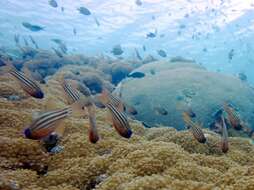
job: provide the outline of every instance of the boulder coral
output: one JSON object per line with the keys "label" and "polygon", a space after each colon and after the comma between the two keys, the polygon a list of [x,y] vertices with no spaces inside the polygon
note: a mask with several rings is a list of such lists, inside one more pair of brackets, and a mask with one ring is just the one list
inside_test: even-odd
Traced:
{"label": "boulder coral", "polygon": [[[178,131],[171,127],[144,128],[140,122],[130,119],[130,125],[133,130],[133,136],[129,139],[121,138],[111,126],[107,119],[106,110],[97,108],[96,113],[97,124],[101,139],[95,144],[89,143],[88,135],[89,122],[87,118],[72,116],[65,120],[66,131],[59,144],[64,147],[63,151],[57,154],[50,154],[45,151],[41,142],[23,138],[22,131],[32,120],[32,113],[47,110],[46,100],[40,101],[28,98],[17,101],[10,101],[5,98],[0,97],[0,189],[41,190],[45,189],[54,190],[58,189],[69,190],[91,189],[100,190],[166,190],[170,189],[177,190],[196,190],[239,189],[243,190],[254,189],[254,146],[248,139],[229,137],[230,148],[227,154],[222,153],[219,146],[220,136],[208,130],[204,130],[208,140],[206,144],[200,144],[194,139],[189,131]],[[52,98],[58,107],[67,106],[55,76],[49,80],[47,85],[42,85],[47,95],[45,99]],[[4,85],[0,84],[1,92]]]}

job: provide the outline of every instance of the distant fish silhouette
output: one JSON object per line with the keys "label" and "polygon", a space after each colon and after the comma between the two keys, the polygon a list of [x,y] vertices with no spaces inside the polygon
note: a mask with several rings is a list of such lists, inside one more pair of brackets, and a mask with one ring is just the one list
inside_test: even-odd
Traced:
{"label": "distant fish silhouette", "polygon": [[84,15],[89,16],[87,15],[91,15],[91,14],[90,10],[85,7],[82,7],[78,8],[79,12]]}
{"label": "distant fish silhouette", "polygon": [[58,7],[58,5],[56,1],[57,0],[49,0],[48,2],[50,6],[54,7],[54,8]]}
{"label": "distant fish silhouette", "polygon": [[164,50],[160,49],[161,50],[157,50],[158,55],[160,55],[162,57],[167,57],[167,54]]}
{"label": "distant fish silhouette", "polygon": [[145,74],[142,72],[135,72],[128,74],[128,77],[137,78],[141,78],[145,77]]}
{"label": "distant fish silhouette", "polygon": [[40,26],[38,25],[34,25],[27,22],[23,22],[22,24],[23,26],[31,31],[35,32],[39,31],[44,30],[45,27]]}

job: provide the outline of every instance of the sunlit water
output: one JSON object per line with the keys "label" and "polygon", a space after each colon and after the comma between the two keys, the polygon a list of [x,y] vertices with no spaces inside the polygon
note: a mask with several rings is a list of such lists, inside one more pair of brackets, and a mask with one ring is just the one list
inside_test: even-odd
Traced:
{"label": "sunlit water", "polygon": [[[135,46],[142,56],[149,54],[159,57],[157,53],[157,49],[164,49],[167,53],[168,57],[179,56],[194,59],[199,63],[201,63],[211,70],[218,70],[235,74],[241,72],[245,72],[249,81],[254,82],[254,76],[252,73],[254,69],[254,47],[253,43],[254,39],[253,35],[254,29],[254,0],[248,0],[148,0],[141,0],[142,5],[138,6],[134,0],[127,1],[123,0],[57,0],[58,7],[54,8],[48,4],[48,0],[39,0],[35,1],[27,0],[0,0],[0,45],[6,47],[15,47],[14,38],[15,33],[25,37],[32,35],[42,49],[50,49],[56,45],[50,39],[55,38],[62,39],[67,45],[70,51],[74,53],[82,53],[88,55],[96,55],[102,53],[110,54],[112,47],[117,44],[121,44],[125,53],[122,55],[127,57],[133,55]],[[45,30],[37,32],[32,32],[22,26],[22,22],[27,22],[45,27]],[[87,7],[93,14],[88,16],[80,14],[77,8],[82,6]],[[156,38],[147,38],[146,33],[158,31]],[[235,50],[231,61],[229,58],[229,51]],[[142,49],[143,44],[147,50],[145,53]],[[72,33],[75,27],[77,34]],[[95,22],[97,18],[99,25]]]}

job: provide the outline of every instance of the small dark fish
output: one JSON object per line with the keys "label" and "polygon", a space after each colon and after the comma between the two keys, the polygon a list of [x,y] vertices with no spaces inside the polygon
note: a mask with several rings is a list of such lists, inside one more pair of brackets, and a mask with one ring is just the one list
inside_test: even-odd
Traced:
{"label": "small dark fish", "polygon": [[156,19],[154,15],[152,16],[152,20],[155,20]]}
{"label": "small dark fish", "polygon": [[67,54],[68,48],[67,50],[67,46],[63,43],[59,44],[59,47],[61,51],[65,54]]}
{"label": "small dark fish", "polygon": [[64,12],[64,7],[61,7],[61,11]]}
{"label": "small dark fish", "polygon": [[58,50],[53,47],[52,48],[53,50],[58,57],[62,58],[63,56],[63,54]]}
{"label": "small dark fish", "polygon": [[146,46],[144,45],[142,47],[144,52],[145,50],[146,52]]}
{"label": "small dark fish", "polygon": [[85,7],[82,7],[78,8],[78,9],[80,13],[87,16],[87,15],[91,15],[91,14],[90,10]]}
{"label": "small dark fish", "polygon": [[141,6],[142,4],[141,0],[136,0],[135,2],[137,6]]}
{"label": "small dark fish", "polygon": [[155,69],[151,69],[150,72],[152,75],[155,75]]}
{"label": "small dark fish", "polygon": [[157,50],[158,55],[160,55],[162,57],[167,57],[167,53],[163,50]]}
{"label": "small dark fish", "polygon": [[50,6],[52,6],[54,8],[58,7],[58,5],[56,1],[54,0],[49,0],[48,2]]}
{"label": "small dark fish", "polygon": [[221,117],[222,121],[222,134],[221,145],[221,149],[223,153],[225,153],[229,150],[228,135],[227,127],[225,121],[224,117],[223,116]]}
{"label": "small dark fish", "polygon": [[39,49],[38,45],[31,35],[29,35],[30,40],[32,43],[33,45],[34,43],[35,48],[38,49]]}
{"label": "small dark fish", "polygon": [[229,122],[231,126],[232,127],[237,130],[241,130],[243,128],[242,123],[242,122],[239,116],[234,109],[227,104],[225,103],[223,106],[225,111],[227,114]]}
{"label": "small dark fish", "polygon": [[206,142],[206,138],[200,126],[192,121],[190,115],[189,117],[188,113],[184,112],[183,115],[183,119],[185,123],[191,131],[194,137],[197,141],[201,143],[205,143]]}
{"label": "small dark fish", "polygon": [[155,38],[156,37],[156,33],[150,32],[147,34],[146,33],[146,37],[149,38]]}
{"label": "small dark fish", "polygon": [[135,72],[128,74],[128,77],[137,78],[141,78],[145,77],[145,74],[141,72]]}
{"label": "small dark fish", "polygon": [[231,61],[234,55],[234,49],[231,49],[228,55],[228,59]]}
{"label": "small dark fish", "polygon": [[239,73],[238,74],[238,78],[243,81],[247,81],[247,75],[245,73],[241,72]]}
{"label": "small dark fish", "polygon": [[44,93],[43,92],[39,86],[35,81],[31,79],[26,75],[23,73],[19,71],[8,61],[9,62],[5,62],[6,67],[4,68],[4,72],[10,73],[13,77],[15,77],[24,91],[30,95],[35,98],[42,99],[44,97]]}
{"label": "small dark fish", "polygon": [[27,22],[23,22],[22,24],[23,26],[31,31],[35,32],[39,31],[44,30],[45,27],[42,27],[38,25],[34,25]]}
{"label": "small dark fish", "polygon": [[100,24],[97,18],[95,16],[94,18],[95,22],[98,27],[100,26]]}
{"label": "small dark fish", "polygon": [[57,44],[63,44],[63,41],[60,39],[58,39],[54,38],[56,39],[51,39],[51,41],[55,42]]}
{"label": "small dark fish", "polygon": [[184,24],[180,24],[179,28],[182,29],[186,28],[186,25]]}
{"label": "small dark fish", "polygon": [[142,58],[139,53],[137,49],[135,47],[135,53],[137,58],[141,61],[142,61]]}
{"label": "small dark fish", "polygon": [[14,37],[15,44],[18,46],[19,44],[20,35],[19,34],[15,34]]}
{"label": "small dark fish", "polygon": [[202,52],[203,50],[203,52],[207,52],[207,48],[203,48]]}
{"label": "small dark fish", "polygon": [[111,53],[113,53],[115,55],[119,55],[123,54],[123,52],[122,48],[120,44],[116,45],[115,45],[112,50]]}
{"label": "small dark fish", "polygon": [[51,134],[52,132],[56,130],[60,123],[58,123],[70,115],[72,112],[71,108],[65,108],[63,109],[56,110],[54,111],[50,111],[45,113],[41,115],[31,123],[29,127],[24,130],[24,134],[26,138],[37,140],[43,139],[44,138]]}
{"label": "small dark fish", "polygon": [[25,46],[29,46],[29,44],[26,38],[24,36],[23,39]]}
{"label": "small dark fish", "polygon": [[76,35],[77,33],[77,32],[76,28],[73,28],[73,34]]}
{"label": "small dark fish", "polygon": [[154,107],[154,110],[155,114],[159,115],[163,115],[164,116],[168,114],[168,111],[161,107]]}

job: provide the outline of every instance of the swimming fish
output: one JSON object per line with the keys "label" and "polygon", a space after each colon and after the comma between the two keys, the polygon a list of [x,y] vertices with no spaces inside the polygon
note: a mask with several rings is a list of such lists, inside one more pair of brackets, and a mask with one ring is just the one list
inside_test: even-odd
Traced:
{"label": "swimming fish", "polygon": [[232,127],[237,130],[241,130],[243,126],[242,127],[242,122],[239,116],[234,109],[227,104],[225,103],[223,106],[225,111],[227,114],[229,122],[231,126]]}
{"label": "swimming fish", "polygon": [[14,37],[14,39],[16,46],[19,46],[19,42],[20,36],[19,34],[15,34]]}
{"label": "swimming fish", "polygon": [[45,27],[40,26],[38,25],[34,25],[27,22],[23,22],[22,24],[23,26],[31,31],[35,32],[39,31],[44,30]]}
{"label": "swimming fish", "polygon": [[221,115],[222,125],[222,134],[221,145],[221,149],[223,153],[225,153],[229,150],[228,135],[227,127],[225,121],[224,117],[222,116]]}
{"label": "swimming fish", "polygon": [[142,47],[143,51],[146,51],[146,46],[144,44]]}
{"label": "swimming fish", "polygon": [[25,37],[23,37],[23,39],[25,46],[29,46],[29,44]]}
{"label": "swimming fish", "polygon": [[136,0],[135,2],[137,6],[141,6],[142,4],[141,0]]}
{"label": "swimming fish", "polygon": [[85,7],[79,7],[78,10],[80,13],[87,16],[87,15],[91,15],[91,14],[90,10]]}
{"label": "swimming fish", "polygon": [[50,40],[54,42],[57,44],[62,44],[64,42],[60,39],[55,38],[53,39]]}
{"label": "swimming fish", "polygon": [[188,126],[192,133],[194,137],[197,141],[201,143],[205,143],[206,142],[206,138],[200,126],[192,121],[190,116],[187,114],[189,113],[183,112],[183,119],[186,125]]}
{"label": "swimming fish", "polygon": [[38,45],[31,35],[29,35],[30,41],[33,43],[31,44],[35,44],[34,45],[37,50],[39,48]]}
{"label": "swimming fish", "polygon": [[164,115],[164,116],[168,114],[168,111],[161,107],[154,107],[154,110],[155,114],[160,115]]}
{"label": "swimming fish", "polygon": [[146,37],[149,38],[155,38],[156,37],[156,33],[155,32],[153,33],[154,32],[150,32],[146,34]]}
{"label": "swimming fish", "polygon": [[115,128],[119,135],[126,138],[130,138],[132,134],[132,131],[129,125],[129,123],[127,117],[124,112],[121,112],[112,105],[111,103],[107,103],[105,106],[107,107],[111,114],[112,118],[113,127]]}
{"label": "swimming fish", "polygon": [[85,108],[86,107],[91,106],[93,103],[92,98],[89,96],[91,95],[90,92],[85,96],[81,93],[79,89],[81,88],[79,83],[75,81],[68,81],[64,79],[61,80],[61,85],[63,89],[65,94],[66,94],[68,102],[72,107],[73,111],[75,111],[79,112],[84,110]]}
{"label": "swimming fish", "polygon": [[142,61],[142,58],[139,53],[137,49],[138,48],[133,49],[135,50],[136,57],[141,61]]}
{"label": "swimming fish", "polygon": [[69,108],[60,109],[52,111],[46,112],[41,115],[36,119],[24,130],[24,134],[26,138],[37,140],[43,139],[49,135],[59,127],[61,127],[58,125],[61,125],[61,121],[69,116],[72,112],[71,108],[67,107]]}
{"label": "swimming fish", "polygon": [[167,53],[163,50],[159,49],[161,50],[157,50],[158,55],[160,55],[162,57],[167,57]]}
{"label": "swimming fish", "polygon": [[89,141],[92,143],[96,143],[100,138],[98,133],[97,128],[95,117],[95,108],[93,104],[87,107],[88,111],[89,125],[90,126],[89,131]]}
{"label": "swimming fish", "polygon": [[58,7],[58,5],[56,1],[57,0],[49,0],[48,2],[50,6],[52,6],[54,8]]}
{"label": "swimming fish", "polygon": [[111,53],[113,53],[115,55],[119,55],[123,54],[123,52],[122,48],[120,44],[116,45],[115,45],[112,50]]}
{"label": "swimming fish", "polygon": [[128,73],[128,77],[137,78],[141,78],[145,77],[145,73],[141,72],[133,72],[129,74]]}
{"label": "swimming fish", "polygon": [[243,81],[247,81],[247,75],[245,73],[241,72],[239,73],[238,74],[238,78]]}
{"label": "swimming fish", "polygon": [[43,92],[37,83],[33,80],[28,77],[29,74],[25,74],[19,71],[8,61],[7,61],[5,62],[4,62],[6,66],[4,66],[3,70],[4,74],[5,72],[10,74],[17,80],[24,91],[30,95],[35,98],[41,99],[44,97],[44,93]]}
{"label": "swimming fish", "polygon": [[59,45],[59,49],[65,54],[67,54],[68,48],[67,50],[67,46],[63,43],[60,43]]}
{"label": "swimming fish", "polygon": [[123,111],[123,106],[115,106],[118,105],[118,100],[114,99],[115,100],[110,99],[109,94],[105,94],[107,93],[105,92],[101,94],[100,99],[103,104],[107,107],[110,113],[113,126],[115,128],[119,135],[126,138],[130,138],[132,134],[132,131],[129,125],[129,123],[127,117]]}
{"label": "swimming fish", "polygon": [[228,54],[228,59],[231,61],[234,55],[234,49],[231,49],[229,53]]}
{"label": "swimming fish", "polygon": [[63,55],[60,51],[53,47],[52,48],[53,50],[58,57],[62,58],[63,56]]}
{"label": "swimming fish", "polygon": [[61,11],[64,12],[64,7],[61,7]]}
{"label": "swimming fish", "polygon": [[73,34],[76,35],[77,33],[77,32],[76,28],[73,28]]}
{"label": "swimming fish", "polygon": [[95,16],[94,18],[95,22],[98,27],[100,26],[100,24],[97,18]]}

